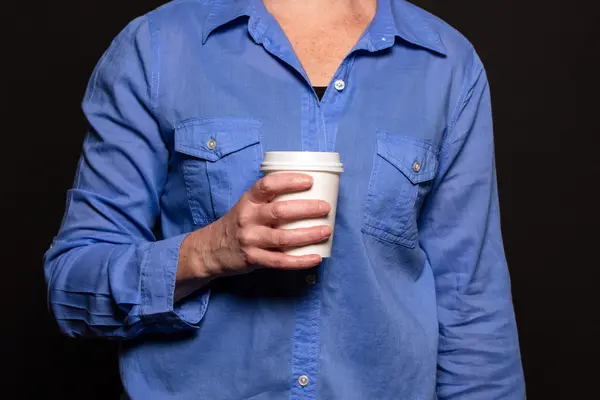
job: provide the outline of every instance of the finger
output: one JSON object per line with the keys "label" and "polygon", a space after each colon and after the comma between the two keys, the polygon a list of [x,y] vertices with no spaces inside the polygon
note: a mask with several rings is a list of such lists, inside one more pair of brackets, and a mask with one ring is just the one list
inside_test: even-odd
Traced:
{"label": "finger", "polygon": [[290,200],[288,201],[279,201],[263,205],[260,209],[258,218],[260,223],[267,224],[276,224],[279,222],[297,220],[301,219],[322,217],[328,214],[332,208],[326,201],[318,200]]}
{"label": "finger", "polygon": [[271,202],[277,195],[284,193],[303,191],[309,189],[312,185],[313,180],[310,175],[299,173],[277,173],[268,175],[256,182],[248,193],[248,198],[251,202],[259,204]]}
{"label": "finger", "polygon": [[265,250],[265,249],[254,248],[248,252],[249,263],[270,268],[291,270],[304,269],[309,269],[319,264],[322,260],[321,256],[316,254],[301,256],[292,256],[281,252]]}
{"label": "finger", "polygon": [[256,247],[265,249],[268,248],[277,248],[281,249],[295,247],[305,246],[311,244],[319,243],[329,238],[332,232],[330,226],[319,226],[307,228],[289,229],[274,229],[263,226],[259,226],[249,230],[248,234],[243,235],[242,241],[244,246]]}

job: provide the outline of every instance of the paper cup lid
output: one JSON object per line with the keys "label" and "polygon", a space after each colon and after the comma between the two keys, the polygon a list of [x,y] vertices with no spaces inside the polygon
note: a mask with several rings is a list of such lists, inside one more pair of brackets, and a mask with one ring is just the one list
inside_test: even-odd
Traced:
{"label": "paper cup lid", "polygon": [[261,164],[261,171],[318,171],[339,173],[343,172],[343,165],[340,161],[339,153],[331,152],[266,152],[264,156],[264,160]]}

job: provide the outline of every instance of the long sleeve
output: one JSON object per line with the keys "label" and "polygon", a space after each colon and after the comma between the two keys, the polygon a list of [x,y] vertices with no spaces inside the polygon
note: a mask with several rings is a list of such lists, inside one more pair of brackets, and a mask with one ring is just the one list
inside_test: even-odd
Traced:
{"label": "long sleeve", "polygon": [[495,166],[492,121],[489,87],[484,69],[478,57],[474,54],[474,61],[465,85],[465,89],[441,150],[439,170],[429,197],[424,205],[420,219],[421,243],[435,275],[439,324],[438,383],[437,392],[440,400],[525,399],[524,385],[516,325],[511,297],[510,280],[502,242]]}
{"label": "long sleeve", "polygon": [[175,305],[173,299],[179,248],[185,234],[157,241],[152,230],[160,212],[160,197],[167,177],[169,153],[161,134],[161,126],[155,104],[158,81],[154,49],[147,18],[143,17],[133,21],[118,35],[100,61],[91,78],[83,103],[83,110],[90,126],[84,145],[73,188],[67,193],[67,207],[59,232],[45,256],[45,271],[51,308],[61,330],[71,336],[97,336],[128,339],[147,332],[170,332],[197,327],[206,309],[208,293],[200,292]]}

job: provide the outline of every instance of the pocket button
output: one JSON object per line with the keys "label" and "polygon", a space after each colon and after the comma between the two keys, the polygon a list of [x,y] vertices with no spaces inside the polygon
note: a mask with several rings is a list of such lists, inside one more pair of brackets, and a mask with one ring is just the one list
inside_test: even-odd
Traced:
{"label": "pocket button", "polygon": [[207,145],[208,149],[213,150],[215,150],[217,146],[217,144],[216,140],[212,139],[210,139],[207,143]]}
{"label": "pocket button", "polygon": [[419,161],[415,161],[413,164],[413,168],[412,166],[414,172],[417,173],[421,170],[421,163]]}

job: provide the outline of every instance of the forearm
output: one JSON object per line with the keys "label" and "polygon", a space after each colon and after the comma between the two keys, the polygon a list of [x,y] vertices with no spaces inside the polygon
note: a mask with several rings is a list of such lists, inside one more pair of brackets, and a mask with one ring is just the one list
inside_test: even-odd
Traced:
{"label": "forearm", "polygon": [[60,328],[65,334],[75,337],[99,337],[129,339],[148,332],[168,332],[194,328],[203,314],[208,292],[204,292],[179,304],[175,304],[173,291],[178,258],[178,251],[183,235],[161,241],[132,244],[87,243],[57,239],[47,254],[45,263],[50,305]]}
{"label": "forearm", "polygon": [[[438,384],[438,396],[440,400],[524,399],[524,387],[517,331],[511,296],[510,279],[502,242],[494,167],[492,154],[458,144],[450,146],[463,155],[463,160],[455,161],[450,173],[454,180],[443,184],[437,189],[422,221],[422,243],[425,248],[436,278],[439,327]],[[464,154],[480,151],[467,163]]]}
{"label": "forearm", "polygon": [[[497,230],[493,228],[480,235],[481,241],[474,239],[478,234],[468,235],[453,228],[447,232],[437,231],[437,240],[446,243],[447,254],[431,255],[438,277],[436,278],[439,326],[438,371],[438,396],[440,400],[514,399],[521,400],[525,397],[517,329],[512,304],[509,273],[503,254],[502,243],[496,235]],[[498,226],[493,216],[492,226]]]}
{"label": "forearm", "polygon": [[157,112],[155,78],[160,71],[154,68],[152,38],[149,34],[148,20],[144,17],[132,21],[113,41],[94,70],[87,89],[82,106],[90,128],[84,143],[73,187],[68,193],[66,210],[60,230],[45,258],[45,268],[50,304],[62,331],[71,336],[96,336],[128,339],[146,332],[167,332],[196,327],[202,317],[208,300],[208,291],[195,292],[176,304],[174,296],[181,243],[186,235],[182,234],[157,241],[152,230],[161,212],[161,196],[168,178],[170,152],[161,128],[161,119]]}
{"label": "forearm", "polygon": [[496,215],[493,211],[491,226],[487,232],[468,234],[458,229],[437,230],[437,240],[446,243],[446,252],[431,256],[439,277],[436,278],[439,328],[438,369],[438,396],[440,400],[514,399],[521,400],[525,397],[517,329],[513,310],[508,269],[503,253],[502,243],[498,235]]}

